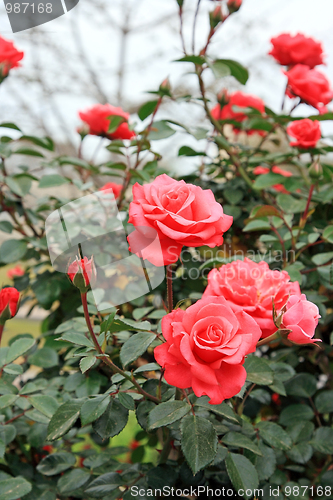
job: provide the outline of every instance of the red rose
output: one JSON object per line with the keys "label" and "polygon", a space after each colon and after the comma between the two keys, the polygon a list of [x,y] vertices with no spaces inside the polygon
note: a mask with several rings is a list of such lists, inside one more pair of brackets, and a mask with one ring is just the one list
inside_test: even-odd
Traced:
{"label": "red rose", "polygon": [[257,324],[249,315],[242,311],[234,312],[226,300],[222,297],[207,297],[198,301],[185,311],[178,309],[165,316],[162,321],[162,330],[166,343],[156,347],[154,353],[156,361],[165,369],[164,376],[168,383],[179,388],[187,388],[191,387],[197,396],[208,395],[211,399],[210,404],[219,404],[225,399],[233,397],[238,393],[245,382],[246,372],[242,365],[247,354],[255,351],[261,332]]}
{"label": "red rose", "polygon": [[297,139],[289,144],[292,146],[299,147],[305,149],[312,148],[316,147],[317,142],[321,137],[321,130],[319,121],[306,118],[292,122],[287,128],[287,133],[291,136]]}
{"label": "red rose", "polygon": [[8,74],[11,69],[20,66],[19,61],[23,59],[24,55],[24,52],[18,51],[15,46],[13,42],[0,37],[0,77],[5,78]]}
{"label": "red rose", "polygon": [[96,273],[93,258],[89,259],[85,256],[84,258],[80,260],[78,259],[72,262],[69,266],[67,272],[68,277],[73,283],[76,287],[80,289],[81,293],[85,293],[89,288],[90,284],[95,281]]}
{"label": "red rose", "polygon": [[149,229],[154,229],[153,233],[158,235],[163,253],[163,262],[153,249],[143,248],[142,257],[157,266],[170,264],[177,261],[183,246],[196,247],[206,245],[212,248],[221,245],[223,241],[223,233],[229,229],[232,223],[232,217],[224,214],[221,204],[217,203],[211,190],[206,190],[194,185],[172,179],[168,175],[164,174],[157,177],[152,183],[141,186],[137,182],[133,187],[133,201],[130,205],[129,212],[129,222],[136,227],[136,231],[128,237],[132,253],[138,253],[137,248],[146,246],[145,244],[141,245],[141,240],[149,237]]}
{"label": "red rose", "polygon": [[[115,107],[109,104],[101,105],[103,104],[98,104],[84,112],[83,111],[79,112],[79,116],[83,122],[87,124],[89,128],[89,134],[105,137],[112,139],[119,139],[121,140],[134,138],[135,134],[132,130],[129,129],[128,120],[130,115],[122,110],[121,108]],[[108,130],[110,125],[110,116],[120,116],[124,118],[124,122],[120,124],[114,132],[108,134]]]}
{"label": "red rose", "polygon": [[[261,114],[265,114],[265,104],[260,98],[238,91],[228,96],[229,101],[226,105],[221,108],[221,104],[217,104],[212,110],[211,113],[214,119],[219,120],[232,120],[240,123],[248,119],[248,116],[240,111],[234,109],[234,107],[241,108],[254,108],[258,110]],[[250,135],[255,132],[259,133],[259,134],[264,136],[265,132],[259,130],[253,129],[246,132]],[[233,125],[234,129],[236,133],[240,131],[240,127]]]}
{"label": "red rose", "polygon": [[8,276],[11,280],[12,279],[17,276],[23,276],[25,272],[23,268],[19,265],[18,265],[13,268],[9,269],[7,272],[7,278]]}
{"label": "red rose", "polygon": [[276,310],[280,310],[284,306],[288,299],[289,295],[301,296],[301,292],[298,282],[290,282],[290,277],[286,271],[270,270],[268,264],[263,261],[256,263],[245,257],[244,261],[238,260],[222,266],[219,270],[213,269],[208,276],[208,285],[202,297],[221,296],[225,298],[232,310],[236,312],[243,311],[250,315],[257,323],[262,331],[262,337],[266,338],[277,331],[273,319],[273,299]]}
{"label": "red rose", "polygon": [[9,319],[15,316],[17,312],[19,299],[20,298],[20,294],[17,289],[12,287],[3,288],[0,292],[0,325],[2,325]]}
{"label": "red rose", "polygon": [[285,33],[271,39],[271,41],[273,48],[269,54],[273,56],[281,65],[292,66],[298,64],[306,65],[312,68],[323,63],[323,49],[321,43],[316,41],[312,37],[307,37],[300,33],[293,36],[287,33]]}
{"label": "red rose", "polygon": [[119,196],[122,190],[123,185],[112,182],[108,182],[100,188],[100,191],[111,189],[112,189],[114,196],[117,199]]}
{"label": "red rose", "polygon": [[328,80],[324,74],[314,69],[311,69],[307,66],[299,64],[288,71],[284,72],[288,79],[288,84],[286,93],[288,97],[293,98],[299,96],[301,100],[319,110],[320,114],[327,112],[326,104],[327,104],[333,99],[333,93]]}
{"label": "red rose", "polygon": [[318,307],[314,304],[306,299],[306,296],[303,294],[299,296],[293,295],[292,294],[286,304],[286,312],[283,314],[282,319],[281,328],[292,330],[287,337],[289,340],[297,344],[306,344],[321,341],[318,339],[313,339],[318,321],[320,317]]}
{"label": "red rose", "polygon": [[[278,174],[279,174],[285,177],[291,177],[292,173],[277,166],[273,166],[272,168],[272,172]],[[259,175],[266,174],[270,172],[270,168],[266,167],[259,166],[254,168],[253,172],[255,175]],[[289,193],[282,184],[276,184],[272,186],[276,191],[281,192],[286,194]]]}

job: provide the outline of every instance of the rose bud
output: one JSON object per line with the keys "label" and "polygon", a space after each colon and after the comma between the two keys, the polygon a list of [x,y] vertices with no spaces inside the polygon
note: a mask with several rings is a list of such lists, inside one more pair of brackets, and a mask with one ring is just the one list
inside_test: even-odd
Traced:
{"label": "rose bud", "polygon": [[315,330],[320,316],[318,307],[314,304],[306,299],[306,296],[303,294],[299,296],[295,295],[290,296],[285,306],[285,311],[282,317],[281,328],[287,329],[291,331],[287,336],[288,340],[296,344],[308,344],[322,341],[319,339],[314,339]]}
{"label": "rose bud", "polygon": [[230,14],[237,12],[240,8],[242,4],[242,0],[228,0],[227,5],[228,9]]}
{"label": "rose bud", "polygon": [[93,261],[93,257],[89,259],[86,256],[82,259],[77,259],[70,264],[67,271],[67,275],[74,285],[79,289],[81,293],[86,293],[92,283],[94,283],[96,278],[96,269]]}
{"label": "rose bud", "polygon": [[225,16],[223,15],[222,8],[221,6],[216,6],[216,8],[209,14],[210,20],[210,24],[211,28],[215,28],[217,25],[225,20]]}
{"label": "rose bud", "polygon": [[323,174],[323,169],[321,164],[317,161],[315,161],[310,167],[308,171],[309,174],[312,179],[317,180],[321,178]]}
{"label": "rose bud", "polygon": [[3,288],[0,292],[0,325],[4,325],[6,321],[12,318],[16,315],[18,309],[20,294],[16,288],[12,287]]}

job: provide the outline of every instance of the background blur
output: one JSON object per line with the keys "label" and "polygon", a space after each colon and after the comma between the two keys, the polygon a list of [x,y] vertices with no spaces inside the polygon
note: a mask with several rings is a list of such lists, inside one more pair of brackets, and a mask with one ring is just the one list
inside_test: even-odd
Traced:
{"label": "background blur", "polygon": [[[14,71],[1,87],[0,113],[2,121],[14,121],[27,133],[39,133],[52,136],[56,140],[58,153],[74,154],[80,140],[76,128],[80,122],[77,115],[78,111],[98,102],[120,106],[134,115],[138,108],[149,96],[145,91],[155,90],[167,75],[177,94],[195,90],[196,81],[182,74],[191,66],[171,62],[183,55],[178,34],[179,24],[176,0],[80,0],[78,6],[67,14],[47,24],[14,35],[11,31],[4,5],[0,5],[0,34],[6,38],[14,40],[17,47],[26,51],[22,67]],[[250,69],[250,78],[244,91],[260,96],[272,109],[279,110],[286,80],[279,65],[267,54],[270,49],[270,38],[283,32],[302,32],[323,42],[327,65],[320,68],[333,81],[333,0],[268,0],[244,0],[241,10],[230,18],[214,38],[210,51],[211,56],[236,59]],[[199,125],[202,118],[200,107],[192,107],[190,114],[188,104],[174,104],[169,102],[162,107],[160,116],[175,119],[181,119],[190,123],[197,119]],[[207,12],[214,7],[214,1],[202,0],[198,19],[196,47],[200,49],[209,29]],[[192,44],[190,37],[196,0],[184,0],[184,15],[188,47]],[[211,79],[211,98],[223,85],[233,90],[241,87],[235,80],[228,78],[215,82]],[[159,151],[173,153],[169,140],[159,141]],[[298,108],[297,113],[305,115],[315,111],[304,104]]]}

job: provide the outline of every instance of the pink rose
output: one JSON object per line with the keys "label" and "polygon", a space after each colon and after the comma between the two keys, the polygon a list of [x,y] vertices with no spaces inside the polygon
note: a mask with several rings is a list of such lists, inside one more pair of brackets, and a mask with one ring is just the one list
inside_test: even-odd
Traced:
{"label": "pink rose", "polygon": [[247,354],[255,351],[261,332],[257,324],[249,315],[242,311],[234,312],[226,300],[222,297],[207,297],[198,301],[185,311],[178,309],[165,316],[162,321],[162,331],[166,342],[155,348],[154,354],[157,362],[165,369],[164,376],[168,383],[182,389],[191,387],[197,396],[208,395],[211,399],[210,404],[220,404],[223,400],[235,396],[244,384],[246,377],[246,371],[242,365]]}
{"label": "pink rose", "polygon": [[[109,104],[98,104],[87,110],[79,112],[79,116],[83,122],[87,125],[87,132],[92,135],[102,136],[113,140],[117,139],[124,140],[133,138],[136,134],[131,130],[129,129],[128,122],[130,115],[118,107],[115,107]],[[116,130],[109,134],[108,130],[110,125],[110,116],[119,116],[124,118],[124,121],[118,126]],[[83,126],[82,130],[84,130]]]}
{"label": "pink rose", "polygon": [[[226,100],[227,104],[222,107],[219,103],[210,111],[214,119],[219,120],[232,120],[241,123],[249,118],[246,114],[239,110],[235,110],[235,108],[256,108],[261,114],[265,114],[265,104],[260,98],[238,91],[229,95],[226,92]],[[261,135],[265,135],[266,132],[260,130],[253,129],[246,131],[249,136],[250,135],[256,132]],[[240,127],[233,125],[235,134],[241,131]]]}
{"label": "pink rose", "polygon": [[291,295],[301,296],[301,292],[298,282],[290,282],[290,277],[286,271],[270,270],[268,264],[263,261],[256,263],[245,257],[244,261],[238,260],[222,266],[219,270],[213,269],[208,276],[208,285],[203,295],[204,298],[216,296],[221,296],[225,298],[232,310],[236,312],[243,311],[250,315],[257,323],[262,331],[262,337],[266,338],[276,332],[277,328],[274,324],[273,317],[273,299],[276,310],[280,310],[287,301],[290,294]]}
{"label": "pink rose", "polygon": [[287,134],[297,139],[290,143],[290,145],[305,149],[312,148],[316,147],[317,142],[321,137],[321,130],[319,121],[306,118],[292,122],[287,128]]}
{"label": "pink rose", "polygon": [[302,101],[310,105],[319,110],[320,114],[327,112],[326,104],[328,104],[333,98],[333,91],[330,87],[330,84],[325,75],[317,70],[312,69],[308,66],[298,64],[288,71],[284,72],[288,79],[288,84],[286,94],[291,98],[300,97]]}
{"label": "pink rose", "polygon": [[297,344],[306,344],[320,341],[320,339],[313,339],[318,321],[320,317],[318,307],[314,304],[306,299],[306,296],[303,294],[299,296],[293,295],[292,294],[286,304],[286,312],[283,314],[282,319],[281,328],[292,330],[288,335],[287,339]]}
{"label": "pink rose", "polygon": [[85,256],[82,260],[78,259],[72,262],[68,267],[67,274],[69,278],[76,287],[80,289],[81,293],[86,292],[89,288],[91,283],[95,281],[96,275],[96,270],[94,265],[93,258],[89,259]]}
{"label": "pink rose", "polygon": [[122,190],[123,185],[112,182],[108,182],[100,188],[100,191],[111,189],[112,189],[114,196],[117,199],[119,196]]}
{"label": "pink rose", "polygon": [[306,65],[312,68],[323,63],[323,49],[321,43],[316,41],[312,37],[307,37],[300,33],[293,36],[287,33],[285,33],[271,39],[273,47],[269,54],[273,56],[281,65],[290,66],[298,64]]}
{"label": "pink rose", "polygon": [[[142,257],[157,266],[170,264],[177,261],[183,246],[196,247],[206,245],[212,248],[223,244],[223,233],[229,229],[232,223],[232,217],[224,214],[221,204],[217,203],[211,190],[206,190],[194,185],[172,179],[168,175],[164,174],[157,177],[153,182],[142,186],[137,183],[133,186],[133,200],[130,205],[129,212],[129,222],[137,228],[128,238],[132,253],[138,253],[137,248],[142,248]],[[155,251],[149,251],[144,240],[150,237],[150,233],[156,236],[156,231],[159,238],[163,255],[163,263]]]}

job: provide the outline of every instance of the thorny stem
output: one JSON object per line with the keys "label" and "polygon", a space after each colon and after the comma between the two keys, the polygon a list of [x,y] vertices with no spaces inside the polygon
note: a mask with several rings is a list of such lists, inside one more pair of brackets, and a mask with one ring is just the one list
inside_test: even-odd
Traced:
{"label": "thorny stem", "polygon": [[1,346],[2,334],[3,336],[4,325],[1,324],[0,327],[0,344]]}
{"label": "thorny stem", "polygon": [[172,263],[165,267],[167,267],[167,274],[166,278],[167,282],[167,298],[168,312],[170,313],[173,309],[173,297],[172,278]]}
{"label": "thorny stem", "polygon": [[256,385],[254,382],[249,389],[244,396],[244,397],[241,403],[238,408],[238,414],[240,417],[243,413],[244,407],[246,400]]}
{"label": "thorny stem", "polygon": [[92,340],[94,344],[95,348],[100,355],[100,359],[115,372],[120,374],[132,383],[142,395],[156,403],[160,403],[162,401],[160,399],[153,396],[145,391],[139,384],[135,379],[133,375],[131,376],[129,375],[112,362],[112,361],[103,351],[97,339],[92,326],[88,310],[87,293],[81,293],[81,297],[84,313],[85,320]]}

